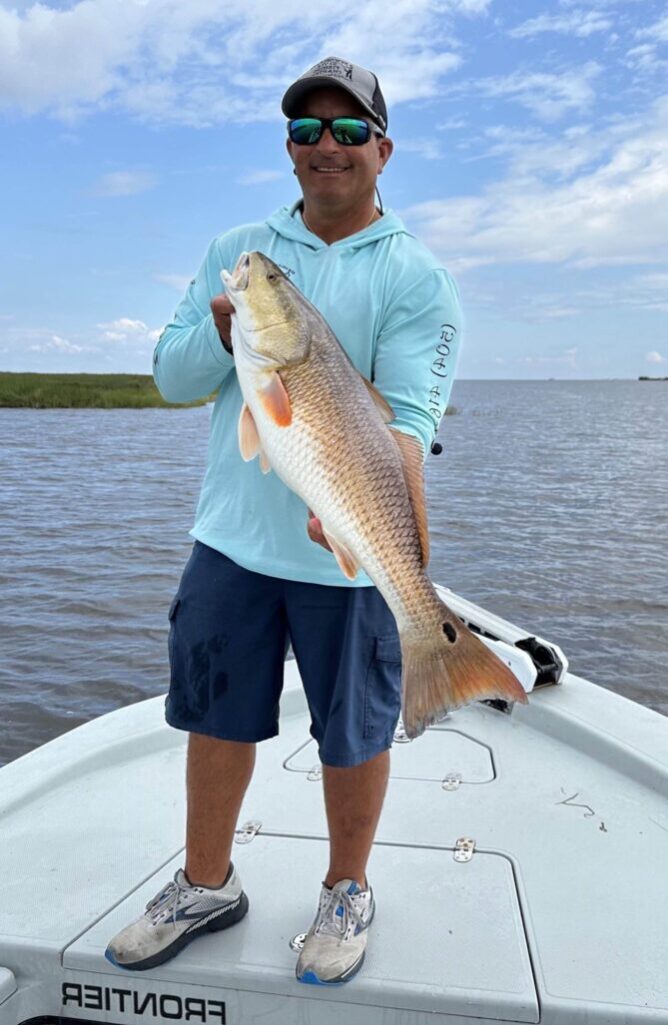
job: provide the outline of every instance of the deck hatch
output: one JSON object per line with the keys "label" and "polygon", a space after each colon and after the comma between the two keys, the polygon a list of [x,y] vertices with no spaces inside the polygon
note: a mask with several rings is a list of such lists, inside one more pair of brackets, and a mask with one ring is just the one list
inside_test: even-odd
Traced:
{"label": "deck hatch", "polygon": [[[261,993],[300,1000],[299,1021],[316,1023],[319,999],[386,1009],[400,1009],[515,1022],[539,1022],[539,1011],[512,867],[507,857],[477,849],[472,859],[462,864],[454,861],[455,837],[449,847],[425,847],[382,843],[374,846],[369,865],[369,877],[378,904],[363,971],[346,986],[329,989],[301,985],[293,978],[297,955],[289,942],[308,929],[314,917],[320,884],[327,861],[327,840],[259,832],[250,845],[239,850],[234,859],[251,902],[251,913],[230,930],[198,939],[167,964],[141,973],[142,983],[157,991],[161,986],[215,987],[225,1001],[227,989],[239,995],[240,1007]],[[99,921],[65,951],[62,964],[69,974],[96,973],[127,982],[128,977],[103,958],[106,942],[143,909],[163,881],[183,863],[178,857]],[[313,1015],[308,1017],[303,1000],[314,1005]],[[246,1020],[242,1014],[234,1019],[244,1025]]]}
{"label": "deck hatch", "polygon": [[[441,724],[426,731],[416,742],[395,744],[392,749],[391,778],[398,779],[431,781],[443,784],[448,778],[458,779],[459,783],[481,784],[494,782],[495,774],[491,751],[487,746],[463,732]],[[306,773],[310,779],[319,780],[321,775],[316,741],[308,740],[289,756],[284,765],[288,771]]]}

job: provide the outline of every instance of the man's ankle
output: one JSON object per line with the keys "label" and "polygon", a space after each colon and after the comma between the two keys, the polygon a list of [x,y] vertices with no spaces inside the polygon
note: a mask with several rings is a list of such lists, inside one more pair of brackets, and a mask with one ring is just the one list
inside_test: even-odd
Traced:
{"label": "man's ankle", "polygon": [[188,870],[188,867],[184,868],[184,874],[189,885],[211,889],[220,889],[228,882],[233,870],[232,862],[230,862],[223,877],[223,882],[218,881],[221,877],[221,873],[217,871],[213,873],[208,873],[204,872],[191,874]]}

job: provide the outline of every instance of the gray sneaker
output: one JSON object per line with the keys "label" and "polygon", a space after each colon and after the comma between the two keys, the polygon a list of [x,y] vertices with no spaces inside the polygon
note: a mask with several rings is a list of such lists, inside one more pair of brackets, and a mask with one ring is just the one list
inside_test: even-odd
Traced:
{"label": "gray sneaker", "polygon": [[339,880],[331,889],[322,884],[317,915],[306,937],[296,968],[296,978],[303,983],[321,985],[336,985],[348,981],[359,971],[364,960],[369,927],[374,916],[375,906],[372,888],[362,890],[356,882],[350,879]]}
{"label": "gray sneaker", "polygon": [[248,911],[249,902],[234,867],[230,865],[228,876],[222,887],[215,889],[190,885],[182,869],[177,870],[173,878],[146,906],[144,914],[118,933],[109,943],[104,956],[115,966],[130,970],[146,970],[168,961],[194,939],[208,931],[222,930],[238,922]]}

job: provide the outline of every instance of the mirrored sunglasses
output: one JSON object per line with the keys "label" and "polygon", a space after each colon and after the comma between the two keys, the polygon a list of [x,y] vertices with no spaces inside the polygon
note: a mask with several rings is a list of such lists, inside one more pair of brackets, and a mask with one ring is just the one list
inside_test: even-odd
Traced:
{"label": "mirrored sunglasses", "polygon": [[336,142],[345,146],[356,146],[365,144],[373,133],[382,137],[382,133],[367,121],[360,118],[347,117],[327,118],[306,117],[289,120],[287,125],[289,138],[298,145],[313,145],[319,141],[325,128],[329,128]]}

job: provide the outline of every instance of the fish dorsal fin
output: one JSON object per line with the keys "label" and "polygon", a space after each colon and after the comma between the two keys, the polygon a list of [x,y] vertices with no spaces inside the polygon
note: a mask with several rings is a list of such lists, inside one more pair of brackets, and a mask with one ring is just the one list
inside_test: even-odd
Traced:
{"label": "fish dorsal fin", "polygon": [[405,479],[416,522],[422,553],[422,564],[425,569],[429,560],[429,536],[425,494],[424,487],[423,448],[421,442],[413,436],[401,432],[394,428],[389,429],[397,444],[401,457]]}
{"label": "fish dorsal fin", "polygon": [[238,424],[238,436],[240,452],[244,461],[250,461],[255,457],[260,449],[260,441],[254,418],[248,406],[245,402],[242,407]]}
{"label": "fish dorsal fin", "polygon": [[367,378],[360,374],[362,380],[379,411],[385,423],[391,422],[395,417],[393,409],[371,382]]}
{"label": "fish dorsal fin", "polygon": [[292,414],[290,398],[278,373],[274,371],[269,374],[265,385],[257,392],[267,414],[275,424],[282,427],[289,426],[292,421]]}
{"label": "fish dorsal fin", "polygon": [[351,552],[345,545],[338,541],[328,532],[326,528],[322,524],[322,532],[330,546],[342,571],[347,578],[351,580],[355,578],[359,567],[358,563]]}

